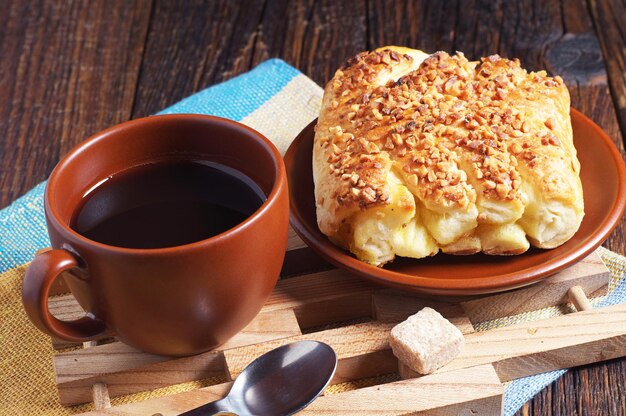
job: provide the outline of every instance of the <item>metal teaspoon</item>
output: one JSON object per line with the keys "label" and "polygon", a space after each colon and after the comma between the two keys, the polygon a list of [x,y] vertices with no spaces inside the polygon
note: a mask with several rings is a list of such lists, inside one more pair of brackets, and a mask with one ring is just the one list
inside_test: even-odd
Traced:
{"label": "metal teaspoon", "polygon": [[292,414],[304,408],[320,395],[333,377],[337,364],[337,357],[333,349],[326,344],[315,341],[299,341],[275,349],[259,357],[246,367],[234,382],[228,395],[222,399],[199,407],[182,414],[188,416],[212,415],[224,412],[240,416],[257,415],[279,416]]}

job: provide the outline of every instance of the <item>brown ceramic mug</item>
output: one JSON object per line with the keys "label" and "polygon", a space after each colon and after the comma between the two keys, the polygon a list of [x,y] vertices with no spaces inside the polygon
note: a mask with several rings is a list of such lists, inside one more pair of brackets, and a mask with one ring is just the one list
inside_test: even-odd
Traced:
{"label": "brown ceramic mug", "polygon": [[[211,349],[225,342],[248,324],[259,311],[276,283],[285,253],[288,227],[288,195],[285,171],[281,156],[271,142],[256,131],[230,120],[200,115],[168,115],[148,117],[120,124],[93,136],[75,148],[61,160],[50,176],[45,193],[45,214],[53,250],[37,255],[28,268],[23,285],[23,302],[29,318],[43,332],[65,340],[82,342],[112,335],[132,346],[148,352],[166,355],[190,355]],[[88,239],[70,228],[70,221],[88,190],[109,176],[134,166],[166,159],[173,155],[218,162],[238,170],[255,181],[267,198],[260,208],[243,222],[222,234],[186,245],[154,249],[132,249],[107,245]],[[60,321],[48,311],[48,296],[51,285],[61,274],[75,297],[88,314],[76,321]]]}

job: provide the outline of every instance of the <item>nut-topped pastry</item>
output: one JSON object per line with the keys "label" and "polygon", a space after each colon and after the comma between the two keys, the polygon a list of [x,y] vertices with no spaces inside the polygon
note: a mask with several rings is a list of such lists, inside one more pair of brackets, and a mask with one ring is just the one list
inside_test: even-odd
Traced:
{"label": "nut-topped pastry", "polygon": [[451,56],[444,52],[428,55],[418,50],[391,46],[356,55],[327,84],[316,130],[313,154],[313,170],[318,226],[334,243],[348,249],[365,262],[381,266],[399,256],[420,258],[436,254],[440,250],[452,254],[470,254],[481,252],[497,255],[521,254],[531,246],[553,248],[565,243],[577,231],[584,214],[580,167],[573,144],[569,92],[560,77],[550,77],[543,71],[529,73],[520,67],[519,61],[492,56],[470,63],[461,52]]}

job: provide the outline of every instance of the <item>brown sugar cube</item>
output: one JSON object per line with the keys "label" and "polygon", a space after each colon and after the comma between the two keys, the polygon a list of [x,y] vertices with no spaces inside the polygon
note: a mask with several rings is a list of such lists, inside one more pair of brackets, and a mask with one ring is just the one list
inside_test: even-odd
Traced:
{"label": "brown sugar cube", "polygon": [[433,309],[426,307],[403,322],[395,326],[391,331],[389,342],[394,354],[400,361],[411,369],[421,374],[429,374],[451,361],[461,352],[464,346],[464,338],[461,332],[455,326]]}

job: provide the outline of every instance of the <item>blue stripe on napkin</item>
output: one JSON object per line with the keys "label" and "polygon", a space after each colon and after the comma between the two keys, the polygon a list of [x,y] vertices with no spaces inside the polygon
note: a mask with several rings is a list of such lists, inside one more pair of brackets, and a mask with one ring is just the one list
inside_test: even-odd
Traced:
{"label": "blue stripe on napkin", "polygon": [[0,273],[32,260],[35,251],[50,245],[46,228],[43,206],[43,194],[45,187],[45,182],[38,185],[6,208],[0,211]]}
{"label": "blue stripe on napkin", "polygon": [[214,115],[238,121],[251,113],[276,94],[296,76],[301,73],[280,59],[271,59],[261,64],[254,69],[245,74],[199,92],[163,110],[157,114],[188,113]]}

